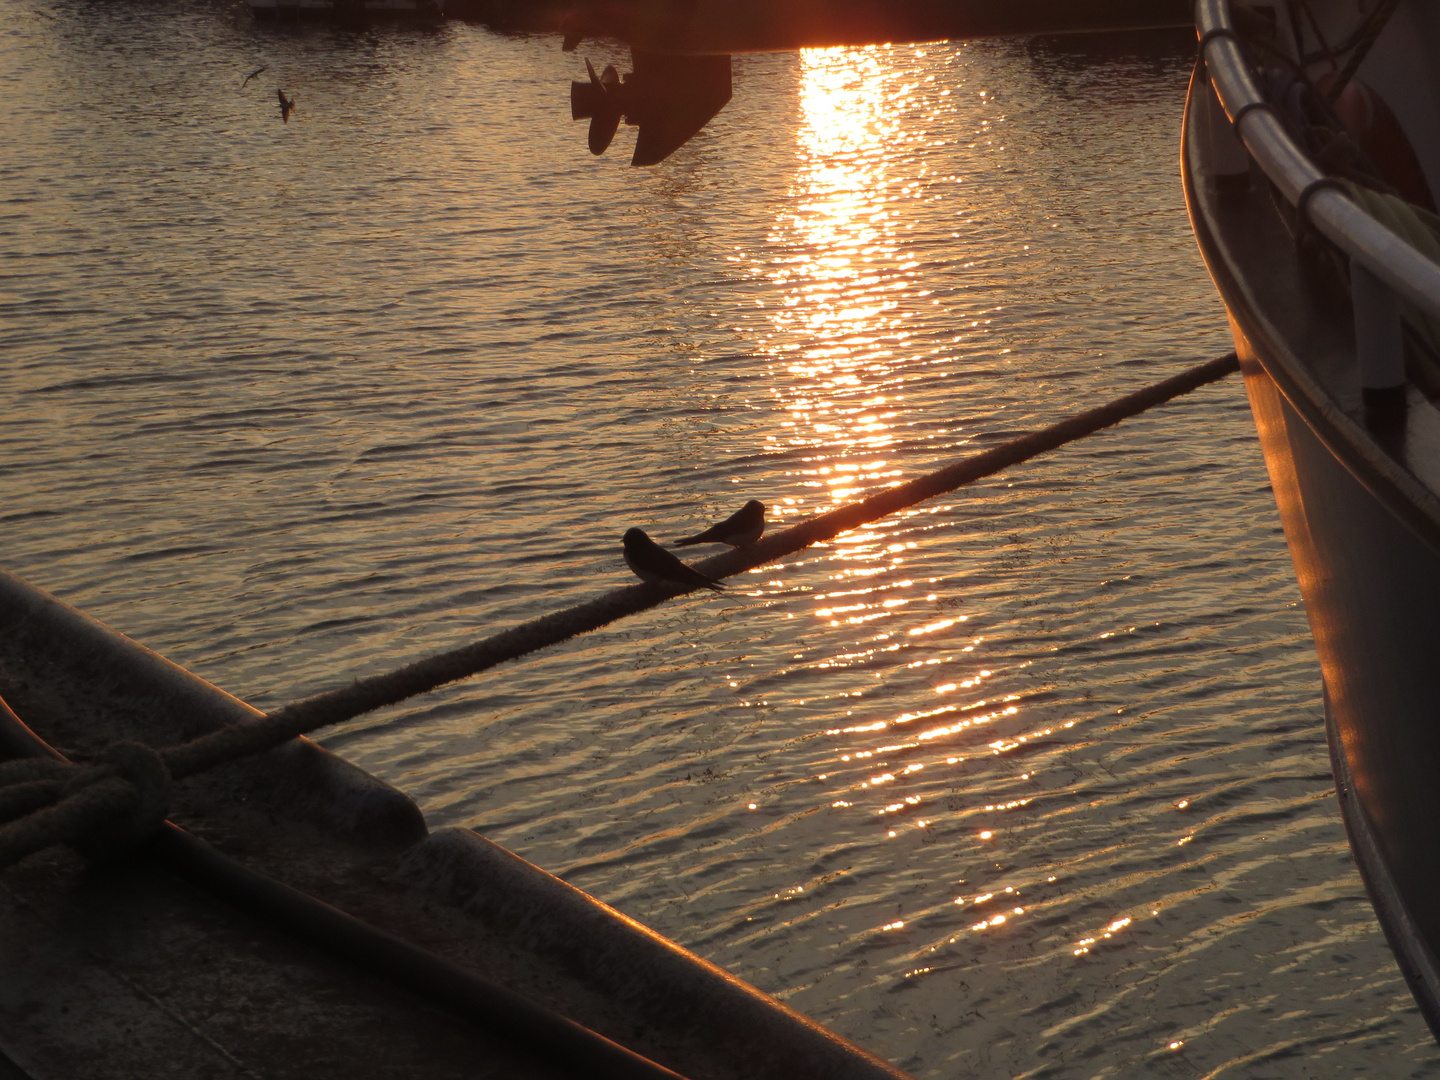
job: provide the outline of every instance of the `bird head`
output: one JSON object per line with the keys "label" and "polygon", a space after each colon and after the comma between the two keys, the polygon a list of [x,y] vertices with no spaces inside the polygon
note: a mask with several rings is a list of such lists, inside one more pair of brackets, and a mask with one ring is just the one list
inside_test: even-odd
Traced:
{"label": "bird head", "polygon": [[628,548],[644,542],[649,539],[646,533],[638,527],[632,527],[626,531],[623,537],[623,543]]}

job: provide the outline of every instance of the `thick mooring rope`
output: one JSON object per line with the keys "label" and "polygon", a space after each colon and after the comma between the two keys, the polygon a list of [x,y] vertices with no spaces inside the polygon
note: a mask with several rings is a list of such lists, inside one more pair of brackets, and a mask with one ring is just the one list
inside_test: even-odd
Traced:
{"label": "thick mooring rope", "polygon": [[[0,764],[0,821],[11,822],[0,828],[0,868],[56,843],[80,844],[88,853],[120,852],[155,830],[163,819],[168,783],[275,747],[295,737],[407,699],[656,606],[693,589],[644,583],[617,589],[454,650],[285,705],[279,711],[158,751],[132,743],[112,745],[97,763],[83,766],[34,759]],[[712,579],[728,578],[781,558],[1094,433],[1239,370],[1233,352],[1114,401],[882,491],[866,499],[805,520],[746,547],[736,548],[694,564]]]}

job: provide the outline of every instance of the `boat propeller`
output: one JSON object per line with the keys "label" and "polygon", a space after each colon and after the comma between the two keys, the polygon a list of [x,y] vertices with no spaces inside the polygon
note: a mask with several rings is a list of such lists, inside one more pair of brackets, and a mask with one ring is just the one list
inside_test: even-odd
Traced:
{"label": "boat propeller", "polygon": [[731,60],[730,55],[680,56],[631,50],[635,70],[622,77],[613,65],[607,65],[601,73],[586,59],[587,80],[572,80],[570,93],[572,120],[589,119],[588,143],[591,154],[600,155],[609,147],[622,121],[639,129],[631,165],[651,165],[662,161],[691,138],[728,103],[731,95]]}
{"label": "boat propeller", "polygon": [[626,89],[615,67],[607,64],[602,75],[598,73],[588,57],[585,62],[589,78],[588,82],[571,81],[571,111],[573,120],[590,119],[588,143],[591,154],[600,155],[608,148],[626,112],[625,101]]}

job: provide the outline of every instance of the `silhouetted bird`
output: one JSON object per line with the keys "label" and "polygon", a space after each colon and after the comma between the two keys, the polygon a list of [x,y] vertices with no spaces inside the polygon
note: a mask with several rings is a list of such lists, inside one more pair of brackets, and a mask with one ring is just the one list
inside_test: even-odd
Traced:
{"label": "silhouetted bird", "polygon": [[744,546],[755,543],[762,536],[765,525],[764,520],[765,506],[757,500],[750,500],[738,511],[730,517],[699,534],[674,542],[679,546],[708,543],[721,543],[734,547]]}
{"label": "silhouetted bird", "polygon": [[277,89],[277,95],[283,122],[288,123],[288,118],[291,112],[295,110],[296,104],[295,99],[287,98],[283,89]]}
{"label": "silhouetted bird", "polygon": [[269,65],[265,65],[245,77],[242,83],[241,89],[243,90],[248,83],[262,73],[269,69]]}
{"label": "silhouetted bird", "polygon": [[689,588],[704,587],[722,593],[723,587],[699,571],[687,566],[672,554],[659,546],[641,529],[631,527],[623,536],[625,561],[632,571],[643,580],[655,584],[676,584]]}

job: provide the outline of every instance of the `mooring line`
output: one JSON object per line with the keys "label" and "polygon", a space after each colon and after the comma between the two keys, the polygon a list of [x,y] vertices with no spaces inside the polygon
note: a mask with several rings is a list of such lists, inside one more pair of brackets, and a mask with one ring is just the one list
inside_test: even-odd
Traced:
{"label": "mooring line", "polygon": [[[235,752],[252,753],[276,745],[268,731],[305,734],[454,682],[645,610],[694,590],[646,583],[620,588],[563,610],[542,616],[465,646],[424,659],[391,672],[359,679],[349,685],[290,703],[273,713],[162,751],[174,777],[190,775],[230,759]],[[718,554],[693,565],[713,579],[728,578],[779,559],[925,500],[950,491],[1115,424],[1239,370],[1235,353],[1229,353],[1144,389],[882,491],[859,502],[829,511],[762,538],[756,544]]]}
{"label": "mooring line", "polygon": [[[454,650],[291,703],[270,714],[224,728],[161,751],[131,743],[113,744],[96,764],[86,766],[22,765],[0,768],[0,790],[12,784],[19,788],[0,801],[0,820],[29,814],[0,828],[0,867],[52,843],[73,842],[101,828],[88,846],[118,850],[153,832],[165,816],[169,782],[278,746],[288,740],[429,691],[656,606],[692,589],[643,583],[617,589],[558,612],[548,614]],[[1232,352],[1109,403],[884,490],[861,501],[812,517],[748,545],[697,562],[695,567],[714,579],[731,577],[771,562],[1089,435],[1233,373],[1240,365]]]}

